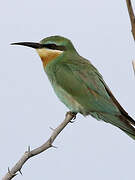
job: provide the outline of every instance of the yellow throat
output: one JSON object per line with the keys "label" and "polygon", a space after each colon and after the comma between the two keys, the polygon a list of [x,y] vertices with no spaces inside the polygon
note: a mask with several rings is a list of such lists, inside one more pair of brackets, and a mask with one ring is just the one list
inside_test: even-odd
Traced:
{"label": "yellow throat", "polygon": [[43,63],[44,68],[49,62],[53,60],[57,57],[63,53],[63,51],[57,50],[53,50],[45,48],[40,48],[42,49],[38,49],[36,50],[40,57]]}

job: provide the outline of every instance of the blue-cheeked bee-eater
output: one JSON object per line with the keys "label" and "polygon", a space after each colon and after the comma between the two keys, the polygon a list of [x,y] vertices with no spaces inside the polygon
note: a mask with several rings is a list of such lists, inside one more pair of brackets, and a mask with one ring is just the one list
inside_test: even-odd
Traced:
{"label": "blue-cheeked bee-eater", "polygon": [[63,37],[59,36],[52,36],[43,39],[39,43],[31,42],[24,42],[12,43],[12,45],[21,45],[30,47],[35,49],[39,55],[42,61],[44,69],[49,79],[56,94],[61,101],[68,107],[71,112],[75,113],[80,113],[85,116],[90,115],[98,120],[102,120],[115,126],[119,128],[135,140],[135,122],[122,107],[113,95],[103,79],[103,78],[96,68],[91,64],[91,62],[79,55],[73,45],[71,41]]}

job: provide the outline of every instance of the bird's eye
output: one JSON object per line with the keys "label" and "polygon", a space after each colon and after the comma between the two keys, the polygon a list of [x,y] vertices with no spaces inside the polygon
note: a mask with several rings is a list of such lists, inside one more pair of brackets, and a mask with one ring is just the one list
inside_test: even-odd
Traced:
{"label": "bird's eye", "polygon": [[49,49],[58,50],[62,51],[66,50],[65,46],[59,45],[61,46],[54,44],[44,44],[44,48],[45,47]]}

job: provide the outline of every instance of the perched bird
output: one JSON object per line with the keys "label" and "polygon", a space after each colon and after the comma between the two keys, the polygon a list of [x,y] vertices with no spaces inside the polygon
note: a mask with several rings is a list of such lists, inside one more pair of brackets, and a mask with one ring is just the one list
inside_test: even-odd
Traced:
{"label": "perched bird", "polygon": [[98,120],[102,120],[115,126],[119,128],[135,140],[135,122],[122,107],[113,95],[103,79],[103,78],[96,68],[91,64],[91,62],[79,55],[73,45],[71,41],[63,37],[59,36],[52,36],[46,38],[42,40],[38,43],[30,42],[24,42],[12,43],[12,45],[21,45],[30,47],[35,49],[39,55],[42,61],[44,69],[49,79],[56,94],[63,103],[68,107],[71,112],[76,113],[80,113],[85,116],[90,115]]}

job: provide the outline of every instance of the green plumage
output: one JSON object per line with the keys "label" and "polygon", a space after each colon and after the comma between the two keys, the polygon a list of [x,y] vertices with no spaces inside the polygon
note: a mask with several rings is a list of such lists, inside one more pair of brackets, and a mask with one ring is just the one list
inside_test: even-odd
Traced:
{"label": "green plumage", "polygon": [[[43,62],[45,71],[53,87],[55,92],[59,98],[72,112],[79,113],[83,114],[85,116],[90,115],[98,120],[102,119],[104,121],[118,127],[122,130],[128,135],[134,139],[135,139],[135,122],[121,106],[115,98],[107,86],[98,70],[87,60],[79,55],[75,49],[71,41],[63,37],[57,36],[52,36],[42,40],[40,43],[23,42],[17,43],[12,43],[14,44],[28,46],[37,49],[46,49],[46,54],[48,54],[48,63]],[[43,60],[47,59],[45,58],[43,52],[45,51],[42,51],[41,58]],[[53,58],[55,53],[59,52],[59,57],[55,54],[55,58]],[[50,56],[51,58],[53,59],[49,60]],[[51,52],[53,56],[50,55]]]}
{"label": "green plumage", "polygon": [[121,129],[130,136],[135,139],[135,128],[131,125],[135,125],[134,121],[125,111],[120,105],[114,97],[105,83],[102,77],[96,68],[87,60],[82,57],[78,54],[70,41],[62,37],[54,36],[47,39],[42,40],[41,43],[54,43],[58,45],[63,45],[68,48],[61,55],[51,62],[44,68],[50,80],[55,92],[61,101],[73,112],[79,112],[85,116],[90,115],[99,120],[101,119],[106,122],[115,125]]}

